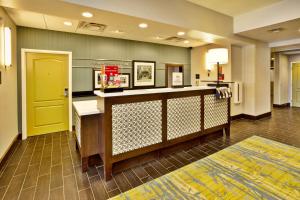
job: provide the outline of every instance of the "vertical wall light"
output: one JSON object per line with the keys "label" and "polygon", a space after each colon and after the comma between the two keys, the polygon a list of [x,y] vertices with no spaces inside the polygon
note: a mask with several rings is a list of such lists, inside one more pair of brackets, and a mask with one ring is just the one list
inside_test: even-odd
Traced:
{"label": "vertical wall light", "polygon": [[5,67],[11,67],[12,63],[12,44],[11,29],[9,27],[5,27],[4,30],[4,63]]}

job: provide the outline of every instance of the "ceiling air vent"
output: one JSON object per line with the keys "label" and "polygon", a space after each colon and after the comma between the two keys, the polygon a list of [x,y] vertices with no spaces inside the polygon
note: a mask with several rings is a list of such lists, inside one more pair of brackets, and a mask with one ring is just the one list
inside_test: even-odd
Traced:
{"label": "ceiling air vent", "polygon": [[107,26],[103,24],[93,23],[81,21],[78,25],[78,29],[89,30],[89,31],[102,32],[106,29]]}
{"label": "ceiling air vent", "polygon": [[172,36],[174,37],[169,37],[165,39],[166,41],[175,42],[180,42],[186,40],[183,38],[179,38],[181,37]]}

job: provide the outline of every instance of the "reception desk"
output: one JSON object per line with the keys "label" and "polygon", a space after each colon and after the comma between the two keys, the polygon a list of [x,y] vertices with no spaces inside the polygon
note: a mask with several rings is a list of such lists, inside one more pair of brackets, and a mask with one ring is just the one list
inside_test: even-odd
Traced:
{"label": "reception desk", "polygon": [[207,134],[225,129],[226,136],[230,134],[230,99],[225,99],[217,100],[215,96],[216,90],[211,87],[188,87],[175,89],[169,88],[132,90],[116,93],[105,93],[98,91],[93,92],[97,95],[97,105],[102,114],[99,127],[100,140],[99,153],[104,163],[104,173],[107,180],[111,178],[111,173],[118,171],[117,165],[126,166],[124,160],[141,157],[152,152],[158,152],[195,139]]}

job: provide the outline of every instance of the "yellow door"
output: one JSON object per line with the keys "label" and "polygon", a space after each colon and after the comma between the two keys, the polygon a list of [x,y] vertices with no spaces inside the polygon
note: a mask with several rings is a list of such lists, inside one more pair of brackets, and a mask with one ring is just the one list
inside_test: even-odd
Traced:
{"label": "yellow door", "polygon": [[26,78],[27,84],[26,88],[27,96],[27,135],[30,136],[68,130],[69,123],[68,116],[68,98],[67,94],[68,86],[68,55],[36,53],[26,53]]}
{"label": "yellow door", "polygon": [[300,107],[300,63],[294,63],[292,66],[292,106],[296,107]]}

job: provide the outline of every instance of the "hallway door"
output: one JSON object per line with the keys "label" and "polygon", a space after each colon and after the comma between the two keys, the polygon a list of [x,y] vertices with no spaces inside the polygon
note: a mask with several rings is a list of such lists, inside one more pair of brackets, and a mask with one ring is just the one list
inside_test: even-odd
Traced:
{"label": "hallway door", "polygon": [[37,53],[26,53],[26,76],[27,84],[26,88],[27,94],[27,135],[29,136],[61,131],[68,130],[69,128],[68,89],[68,55],[59,54]]}
{"label": "hallway door", "polygon": [[300,63],[293,63],[292,66],[292,106],[296,107],[300,107]]}

